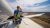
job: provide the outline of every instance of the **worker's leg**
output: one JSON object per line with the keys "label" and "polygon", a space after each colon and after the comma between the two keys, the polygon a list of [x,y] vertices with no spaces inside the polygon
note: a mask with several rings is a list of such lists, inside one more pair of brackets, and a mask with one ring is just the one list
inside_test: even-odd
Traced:
{"label": "worker's leg", "polygon": [[16,21],[16,28],[20,28],[19,27],[21,23],[22,19],[18,19],[20,20]]}
{"label": "worker's leg", "polygon": [[19,28],[20,24],[17,24],[15,28]]}
{"label": "worker's leg", "polygon": [[20,24],[21,24],[22,18],[20,18],[19,23]]}
{"label": "worker's leg", "polygon": [[15,23],[15,19],[13,19],[13,23]]}

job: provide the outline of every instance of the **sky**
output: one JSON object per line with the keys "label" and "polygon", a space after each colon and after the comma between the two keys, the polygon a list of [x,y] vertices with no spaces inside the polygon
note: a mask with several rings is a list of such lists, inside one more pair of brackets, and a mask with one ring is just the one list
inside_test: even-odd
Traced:
{"label": "sky", "polygon": [[16,9],[16,6],[19,5],[20,5],[20,6],[23,10],[25,12],[50,12],[50,0],[6,0],[10,6],[14,9]]}

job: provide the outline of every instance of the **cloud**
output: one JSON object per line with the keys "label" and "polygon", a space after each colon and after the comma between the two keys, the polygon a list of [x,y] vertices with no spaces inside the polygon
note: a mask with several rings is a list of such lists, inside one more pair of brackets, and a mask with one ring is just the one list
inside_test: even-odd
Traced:
{"label": "cloud", "polygon": [[24,8],[24,12],[49,12],[48,7],[46,6],[38,6],[40,7],[36,7],[28,8],[30,7],[26,8],[26,11]]}
{"label": "cloud", "polygon": [[[50,0],[18,0],[20,1],[17,0],[16,1],[12,3],[10,1],[9,5],[14,9],[15,9],[17,5],[23,6],[24,9],[22,10],[25,12],[49,12],[49,6],[48,5],[50,4]],[[47,8],[46,9],[46,7],[47,7]]]}
{"label": "cloud", "polygon": [[32,6],[28,5],[27,6],[26,8],[25,6],[26,10],[24,11],[29,12],[50,12],[50,0],[49,0],[42,2],[33,4]]}
{"label": "cloud", "polygon": [[27,5],[31,6],[35,4],[36,3],[40,3],[48,0],[18,0],[20,1],[16,0],[8,0],[6,1],[10,3],[10,5],[16,5],[14,6],[15,8],[18,3],[18,5],[29,6]]}
{"label": "cloud", "polygon": [[34,7],[26,7],[26,10],[24,7],[24,12],[50,12],[50,4],[46,6],[42,6]]}
{"label": "cloud", "polygon": [[37,3],[41,3],[46,1],[48,0],[23,0],[19,1],[20,6],[22,2],[23,6],[29,6],[27,5],[31,6]]}
{"label": "cloud", "polygon": [[46,6],[50,4],[50,1],[49,0],[41,3],[36,3],[33,5],[38,6]]}

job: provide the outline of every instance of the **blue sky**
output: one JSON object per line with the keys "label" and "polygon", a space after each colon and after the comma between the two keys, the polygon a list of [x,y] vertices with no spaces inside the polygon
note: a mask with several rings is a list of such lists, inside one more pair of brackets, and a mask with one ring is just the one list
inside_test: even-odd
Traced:
{"label": "blue sky", "polygon": [[6,1],[10,3],[8,4],[12,6],[11,7],[15,9],[17,5],[18,3],[18,5],[22,5],[22,8],[24,8],[23,11],[28,12],[50,12],[50,0],[21,0],[23,1],[19,0],[20,1],[16,0],[8,0]]}
{"label": "blue sky", "polygon": [[15,2],[17,0],[5,0],[11,3]]}
{"label": "blue sky", "polygon": [[45,6],[49,4],[50,4],[50,0],[40,3],[36,3],[40,5],[38,6]]}

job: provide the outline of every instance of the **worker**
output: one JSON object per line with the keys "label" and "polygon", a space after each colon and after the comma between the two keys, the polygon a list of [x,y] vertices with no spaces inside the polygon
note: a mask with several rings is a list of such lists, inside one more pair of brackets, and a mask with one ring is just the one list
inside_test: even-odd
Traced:
{"label": "worker", "polygon": [[15,16],[14,22],[16,22],[16,24],[20,24],[22,19],[21,20],[22,14],[22,10],[19,5],[18,7],[17,5],[17,8],[14,12],[14,18]]}

